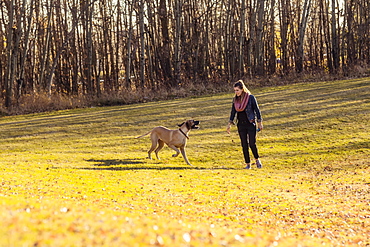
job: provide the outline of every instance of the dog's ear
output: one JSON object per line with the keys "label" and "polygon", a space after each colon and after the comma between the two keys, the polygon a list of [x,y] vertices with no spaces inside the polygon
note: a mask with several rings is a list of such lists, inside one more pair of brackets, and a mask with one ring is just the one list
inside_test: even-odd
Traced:
{"label": "dog's ear", "polygon": [[189,131],[191,128],[191,126],[190,121],[186,121],[186,126]]}
{"label": "dog's ear", "polygon": [[180,127],[186,122],[182,122],[184,123],[178,124],[178,127]]}

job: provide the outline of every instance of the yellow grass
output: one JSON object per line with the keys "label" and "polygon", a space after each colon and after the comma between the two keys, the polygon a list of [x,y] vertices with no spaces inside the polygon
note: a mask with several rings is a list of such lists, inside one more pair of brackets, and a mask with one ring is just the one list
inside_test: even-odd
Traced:
{"label": "yellow grass", "polygon": [[[263,114],[265,128],[258,136],[258,144],[264,169],[244,170],[238,135],[235,126],[230,137],[225,131],[231,104],[232,93],[159,102],[113,107],[72,110],[0,118],[0,219],[0,246],[370,246],[370,183],[369,144],[370,78],[355,80],[301,84],[274,88],[252,89],[252,93],[256,96]],[[188,157],[194,167],[187,166],[181,156],[172,158],[173,151],[166,147],[160,154],[162,160],[146,160],[147,152],[150,146],[150,138],[134,139],[157,125],[175,129],[175,125],[191,118],[201,121],[201,129],[191,131],[187,149]]]}

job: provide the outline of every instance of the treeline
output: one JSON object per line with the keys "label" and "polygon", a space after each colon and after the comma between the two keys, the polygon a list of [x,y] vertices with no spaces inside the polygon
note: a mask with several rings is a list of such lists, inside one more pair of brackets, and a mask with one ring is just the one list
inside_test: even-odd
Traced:
{"label": "treeline", "polygon": [[292,73],[322,72],[334,74],[346,74],[355,66],[365,66],[370,64],[370,2],[366,0],[184,0],[2,0],[0,7],[0,35],[3,41],[0,45],[0,97],[6,109],[14,106],[22,96],[43,93],[50,95],[65,95],[69,97],[83,95],[98,97],[115,92],[131,92],[144,89],[179,88],[188,83],[199,83],[210,85],[245,77],[251,78],[272,75],[286,76]]}

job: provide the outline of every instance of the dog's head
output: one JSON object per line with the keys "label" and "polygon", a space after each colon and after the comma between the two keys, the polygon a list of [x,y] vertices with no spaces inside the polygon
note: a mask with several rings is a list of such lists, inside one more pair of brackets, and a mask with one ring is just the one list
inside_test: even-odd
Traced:
{"label": "dog's head", "polygon": [[186,122],[182,122],[184,123],[177,125],[180,127],[184,125],[185,123],[187,128],[188,129],[199,129],[199,126],[196,125],[199,125],[200,121],[192,120],[187,120]]}

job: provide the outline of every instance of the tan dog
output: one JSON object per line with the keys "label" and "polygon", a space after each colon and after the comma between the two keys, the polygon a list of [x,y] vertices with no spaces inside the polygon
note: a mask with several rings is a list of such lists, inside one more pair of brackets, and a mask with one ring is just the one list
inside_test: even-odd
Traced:
{"label": "tan dog", "polygon": [[172,155],[173,157],[177,157],[181,150],[181,153],[185,161],[188,165],[193,166],[189,162],[186,155],[185,148],[188,138],[189,140],[188,134],[191,129],[198,129],[199,121],[192,120],[189,120],[177,126],[181,127],[177,130],[171,130],[167,128],[161,126],[153,128],[152,130],[145,134],[135,138],[140,138],[145,136],[149,134],[152,142],[152,146],[148,152],[148,158],[151,159],[151,153],[155,150],[156,156],[159,160],[158,153],[163,147],[165,143],[171,148],[176,151],[176,154]]}

